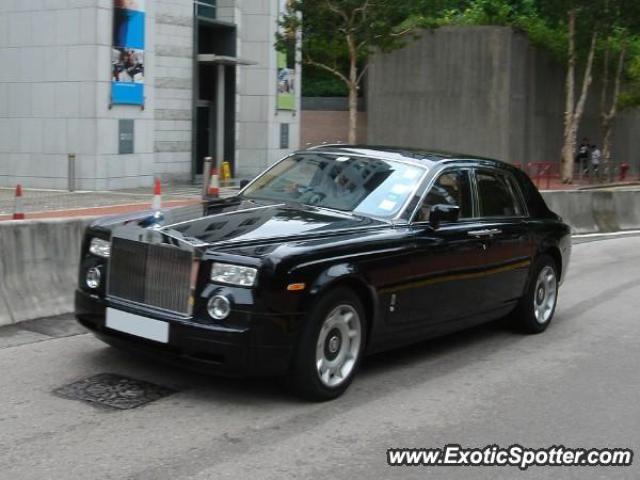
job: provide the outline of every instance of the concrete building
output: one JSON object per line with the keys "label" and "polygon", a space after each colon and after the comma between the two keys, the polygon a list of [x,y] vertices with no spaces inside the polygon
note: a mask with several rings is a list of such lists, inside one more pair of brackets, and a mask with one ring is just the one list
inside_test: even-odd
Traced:
{"label": "concrete building", "polygon": [[[525,34],[506,27],[450,27],[424,32],[420,38],[400,50],[387,54],[376,55],[369,70],[367,94],[369,143],[424,147],[492,157],[514,163],[541,162],[558,162],[562,145],[565,68],[544,52],[531,46]],[[630,163],[636,172],[640,170],[640,144],[637,139],[640,128],[640,114],[637,110],[621,114],[614,127],[613,159]],[[601,143],[599,124],[599,86],[594,83],[579,134],[580,139],[585,136],[595,143]]]}
{"label": "concrete building", "polygon": [[[252,176],[299,145],[300,75],[295,75],[293,110],[278,110],[278,56],[274,46],[281,0],[47,0],[1,0],[0,9],[0,186],[14,186],[17,182],[29,187],[64,189],[68,184],[68,155],[76,155],[75,176],[78,190],[118,189],[151,185],[154,177],[175,181],[191,181],[202,173],[202,158],[224,150],[221,160],[230,161],[237,177]],[[114,36],[114,5],[135,5],[144,11],[144,105],[124,105],[113,102]],[[224,88],[219,81],[224,72]],[[219,105],[225,107],[218,116]]]}

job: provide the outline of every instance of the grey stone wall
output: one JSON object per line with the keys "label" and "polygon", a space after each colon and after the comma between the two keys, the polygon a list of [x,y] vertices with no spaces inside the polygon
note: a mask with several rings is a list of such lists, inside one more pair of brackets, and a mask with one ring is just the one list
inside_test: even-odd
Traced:
{"label": "grey stone wall", "polygon": [[[439,149],[493,157],[514,163],[527,162],[559,161],[561,147],[564,103],[564,68],[547,54],[532,47],[525,35],[505,27],[448,27],[422,33],[420,38],[398,51],[373,57],[369,76],[368,91],[368,142]],[[637,172],[640,160],[640,150],[632,132],[640,132],[640,113],[630,112],[620,116],[615,128],[614,158],[632,162]],[[588,136],[592,142],[600,143],[597,107],[601,93],[595,84],[590,91],[590,100],[579,136]]]}
{"label": "grey stone wall", "polygon": [[[235,0],[223,0],[220,6],[230,3],[236,3],[235,20],[238,25],[238,57],[253,61],[254,65],[239,68],[237,78],[237,90],[238,94],[236,139],[237,143],[236,156],[236,172],[239,177],[252,177],[290,152],[298,148],[300,140],[300,101],[301,81],[300,68],[297,66],[295,90],[298,92],[295,112],[277,110],[277,55],[274,46],[279,10],[279,0]],[[280,126],[283,122],[289,124],[290,143],[288,149],[280,149]]]}
{"label": "grey stone wall", "polygon": [[[0,135],[0,186],[13,186],[18,182],[28,187],[67,188],[67,158],[69,154],[76,154],[77,188],[90,190],[136,186],[151,183],[153,171],[153,68],[154,2],[147,2],[147,37],[149,45],[146,51],[147,110],[143,111],[138,107],[120,106],[109,109],[111,86],[112,1],[86,1],[68,2],[0,1]],[[118,121],[121,117],[135,119],[135,155],[118,155]]]}
{"label": "grey stone wall", "polygon": [[156,0],[155,69],[154,152],[154,172],[157,176],[185,181],[191,178],[192,164],[192,136],[193,60],[194,56],[193,47],[194,23],[193,4],[191,0]]}
{"label": "grey stone wall", "polygon": [[[192,172],[193,19],[193,0],[146,0],[145,107],[110,104],[113,0],[35,1],[0,0],[0,157],[0,186],[14,186],[18,182],[29,188],[67,188],[67,156],[75,153],[77,160],[77,189],[106,190],[152,185],[154,176],[177,180],[190,180]],[[279,0],[218,0],[218,20],[236,23],[238,30],[238,56],[254,61],[256,65],[238,68],[236,88],[236,173],[251,177],[299,145],[299,100],[296,112],[277,112],[276,107],[277,58],[274,45]],[[133,154],[118,154],[118,122],[121,118],[134,120],[135,142]],[[280,149],[280,123],[290,124],[290,149]],[[300,92],[300,75],[297,75],[297,91]]]}
{"label": "grey stone wall", "polygon": [[[111,85],[111,59],[113,2],[109,0],[98,0],[96,7],[99,14],[95,27],[100,33],[100,40],[96,46],[96,56],[94,61],[97,65],[99,75],[95,82],[97,91],[95,99],[95,122],[96,128],[94,149],[95,155],[95,163],[86,173],[87,177],[96,179],[83,188],[94,190],[108,190],[146,186],[151,187],[155,173],[154,160],[154,114],[156,98],[155,91],[155,46],[157,1],[145,1],[146,10],[145,69],[145,105],[143,109],[138,106],[124,105],[113,105],[110,109]],[[119,123],[120,119],[129,119],[134,121],[134,133],[135,137],[133,154],[119,154]],[[87,124],[93,124],[92,118]]]}

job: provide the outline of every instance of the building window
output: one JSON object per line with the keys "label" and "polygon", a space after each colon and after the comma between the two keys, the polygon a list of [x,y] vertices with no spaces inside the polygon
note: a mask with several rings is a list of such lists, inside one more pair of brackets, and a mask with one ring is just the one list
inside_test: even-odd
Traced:
{"label": "building window", "polygon": [[202,18],[215,19],[216,17],[216,0],[195,0],[197,16]]}

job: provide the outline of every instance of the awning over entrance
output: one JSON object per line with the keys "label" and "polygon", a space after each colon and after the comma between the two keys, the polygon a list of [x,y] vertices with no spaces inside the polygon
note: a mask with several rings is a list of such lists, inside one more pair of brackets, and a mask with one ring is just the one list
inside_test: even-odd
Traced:
{"label": "awning over entrance", "polygon": [[198,54],[198,62],[202,64],[234,65],[256,65],[257,62],[230,56],[210,54]]}

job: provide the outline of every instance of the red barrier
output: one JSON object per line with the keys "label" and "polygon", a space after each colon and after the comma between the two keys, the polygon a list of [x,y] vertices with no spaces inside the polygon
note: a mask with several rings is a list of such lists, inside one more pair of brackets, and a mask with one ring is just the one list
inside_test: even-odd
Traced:
{"label": "red barrier", "polygon": [[551,184],[551,179],[560,179],[560,165],[556,162],[528,162],[525,167],[524,170],[534,182],[539,189],[544,181],[547,189],[549,189]]}
{"label": "red barrier", "polygon": [[625,162],[620,165],[620,181],[625,181],[630,168],[630,166],[629,164]]}

